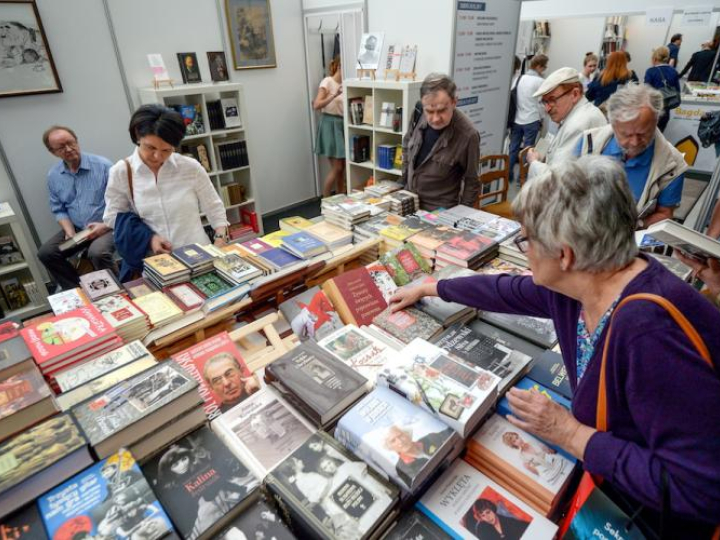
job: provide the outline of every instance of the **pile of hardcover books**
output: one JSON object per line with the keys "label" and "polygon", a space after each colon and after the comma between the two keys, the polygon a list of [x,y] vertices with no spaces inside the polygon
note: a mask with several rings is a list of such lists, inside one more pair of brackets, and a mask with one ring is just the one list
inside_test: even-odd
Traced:
{"label": "pile of hardcover books", "polygon": [[328,247],[319,239],[310,233],[305,231],[288,235],[282,239],[281,248],[287,251],[296,257],[303,259],[310,259],[322,254],[328,252]]}
{"label": "pile of hardcover books", "polygon": [[498,251],[498,244],[494,241],[478,234],[473,233],[469,231],[464,231],[459,234],[437,248],[436,253],[436,267],[439,268],[452,264],[472,269],[476,269],[497,255]]}
{"label": "pile of hardcover books", "polygon": [[305,231],[311,234],[315,237],[322,240],[328,247],[332,251],[352,243],[353,237],[352,232],[325,221],[322,221],[307,228]]}
{"label": "pile of hardcover books", "polygon": [[443,244],[451,240],[458,235],[460,231],[452,227],[444,226],[430,226],[408,238],[407,242],[412,243],[431,266],[434,267],[437,254],[437,249]]}
{"label": "pile of hardcover books", "polygon": [[117,294],[115,295],[107,296],[92,303],[115,330],[118,335],[125,343],[144,338],[150,330],[151,324],[148,315],[137,307],[134,302],[124,295]]}
{"label": "pile of hardcover books", "polygon": [[383,212],[355,226],[353,230],[353,238],[356,243],[369,239],[378,237],[381,230],[393,225],[397,225],[402,221],[402,217],[392,214]]}
{"label": "pile of hardcover books", "polygon": [[390,180],[379,180],[371,185],[366,187],[364,191],[376,197],[384,197],[389,194],[396,191],[402,189],[403,185],[398,182]]}
{"label": "pile of hardcover books", "polygon": [[321,205],[321,212],[327,222],[342,228],[346,230],[351,231],[355,225],[368,219],[372,214],[372,207],[349,197],[344,195],[335,195],[335,196],[323,199]]}
{"label": "pile of hardcover books", "polygon": [[414,216],[409,216],[396,225],[391,225],[381,230],[379,234],[383,239],[387,249],[392,249],[397,247],[414,235],[432,226]]}
{"label": "pile of hardcover books", "polygon": [[213,259],[214,267],[217,273],[223,278],[231,282],[241,284],[246,283],[264,274],[260,269],[245,258],[236,253],[227,253],[220,257]]}
{"label": "pile of hardcover books", "polygon": [[88,273],[80,276],[80,286],[87,297],[93,302],[107,296],[121,292],[120,286],[115,279],[114,275],[108,270],[104,269]]}
{"label": "pile of hardcover books", "polygon": [[183,312],[167,295],[160,291],[155,291],[148,294],[135,298],[134,302],[148,317],[153,329],[163,327],[175,322],[183,317]]}
{"label": "pile of hardcover books", "polygon": [[502,242],[499,246],[499,252],[498,257],[504,260],[524,268],[528,268],[529,266],[528,260],[526,254],[520,251],[514,241],[517,235],[513,235]]}
{"label": "pile of hardcover books", "polygon": [[192,270],[168,254],[160,254],[144,259],[143,277],[152,283],[158,289],[162,289],[167,286],[189,280]]}
{"label": "pile of hardcover books", "polygon": [[391,200],[390,211],[393,213],[403,216],[413,214],[419,209],[419,198],[416,193],[404,190],[398,190],[400,191],[395,191],[387,195],[387,198]]}
{"label": "pile of hardcover books", "polygon": [[186,266],[190,271],[190,276],[196,276],[213,270],[213,256],[196,244],[191,244],[172,250],[172,256]]}

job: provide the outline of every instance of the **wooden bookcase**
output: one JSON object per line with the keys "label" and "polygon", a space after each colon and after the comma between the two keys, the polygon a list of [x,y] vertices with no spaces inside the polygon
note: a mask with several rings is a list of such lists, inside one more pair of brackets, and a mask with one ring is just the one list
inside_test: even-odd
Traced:
{"label": "wooden bookcase", "polygon": [[[140,99],[143,104],[158,103],[171,107],[178,105],[198,105],[202,116],[203,133],[187,135],[181,143],[182,147],[204,145],[207,150],[210,166],[209,175],[218,193],[223,197],[223,187],[238,185],[244,190],[245,200],[231,204],[224,198],[228,220],[232,224],[242,222],[241,210],[254,211],[257,217],[258,234],[263,235],[261,210],[257,198],[258,192],[251,171],[253,161],[248,152],[248,165],[224,170],[221,163],[219,146],[231,142],[248,140],[247,119],[247,110],[245,102],[243,85],[237,83],[182,84],[171,88],[144,88],[139,90]],[[215,130],[211,130],[208,104],[221,99],[236,99],[241,126]]]}
{"label": "wooden bookcase", "polygon": [[[402,173],[398,168],[387,169],[381,168],[376,164],[377,147],[384,144],[401,145],[403,137],[407,130],[416,103],[420,98],[421,81],[397,81],[348,79],[343,81],[346,162],[347,188],[349,193],[354,189],[362,189],[366,184],[369,177],[373,176],[376,180],[400,180]],[[373,99],[372,124],[353,124],[350,115],[350,100],[357,98],[364,98],[371,95]],[[351,161],[351,138],[355,135],[366,135],[370,137],[370,159],[360,163]],[[402,106],[402,119],[399,131],[395,131],[390,127],[385,127],[380,124],[383,103],[393,103],[396,109]]]}
{"label": "wooden bookcase", "polygon": [[6,311],[4,317],[17,317],[25,319],[41,313],[48,310],[47,298],[48,294],[36,257],[37,250],[30,244],[24,234],[23,229],[17,216],[9,203],[3,201],[0,205],[0,236],[8,236],[12,237],[24,260],[6,264],[0,265],[0,284],[11,278],[16,278],[23,282],[35,281],[37,301],[33,302],[30,296],[30,303],[18,309]]}

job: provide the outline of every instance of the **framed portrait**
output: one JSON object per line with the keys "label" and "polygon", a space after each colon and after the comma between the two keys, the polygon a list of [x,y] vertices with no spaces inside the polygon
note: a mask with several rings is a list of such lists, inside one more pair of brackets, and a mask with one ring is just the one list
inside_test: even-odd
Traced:
{"label": "framed portrait", "polygon": [[33,0],[0,0],[0,97],[7,97],[37,94],[62,92],[62,87],[52,57],[36,4]]}
{"label": "framed portrait", "polygon": [[276,67],[276,53],[272,25],[270,0],[225,0],[226,16],[234,66],[235,70],[254,68],[263,68]]}
{"label": "framed portrait", "polygon": [[229,81],[229,76],[225,53],[221,51],[219,52],[207,52],[208,62],[212,81],[218,82]]}
{"label": "framed portrait", "polygon": [[184,84],[193,83],[198,83],[202,81],[199,69],[196,53],[192,52],[186,52],[184,53],[177,53],[178,60],[183,81]]}
{"label": "framed portrait", "polygon": [[375,70],[379,69],[381,52],[383,47],[384,33],[380,32],[364,33],[361,38],[360,46],[357,61],[357,69]]}

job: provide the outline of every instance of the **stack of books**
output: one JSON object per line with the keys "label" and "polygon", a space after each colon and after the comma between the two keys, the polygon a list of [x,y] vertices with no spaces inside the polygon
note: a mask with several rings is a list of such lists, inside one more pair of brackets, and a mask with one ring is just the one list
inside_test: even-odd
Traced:
{"label": "stack of books", "polygon": [[162,292],[178,307],[186,314],[194,313],[202,308],[205,302],[205,296],[196,288],[190,283],[181,283],[164,288]]}
{"label": "stack of books", "polygon": [[499,313],[484,311],[479,311],[478,318],[483,321],[502,329],[530,342],[546,349],[550,349],[557,344],[557,337],[553,321],[550,319],[504,313]]}
{"label": "stack of books", "polygon": [[327,222],[323,221],[306,228],[305,231],[322,240],[328,247],[332,251],[333,251],[341,247],[352,243],[353,238],[353,234],[349,231]]}
{"label": "stack of books", "polygon": [[425,223],[418,219],[407,218],[396,225],[391,225],[383,229],[379,233],[386,246],[387,251],[400,246],[412,236],[430,227],[427,223]]}
{"label": "stack of books", "polygon": [[303,259],[310,259],[327,252],[328,248],[322,241],[311,234],[307,232],[297,232],[289,235],[283,238],[281,248],[287,251],[296,257]]}
{"label": "stack of books", "polygon": [[368,219],[371,215],[372,211],[370,205],[355,201],[344,195],[337,195],[332,197],[324,199],[321,204],[321,212],[327,222],[342,228],[346,230],[351,231],[355,225]]}
{"label": "stack of books", "polygon": [[278,271],[298,264],[299,263],[303,262],[303,259],[292,254],[288,251],[279,247],[275,247],[263,252],[259,255],[259,259],[267,266],[274,271]]}
{"label": "stack of books", "polygon": [[[505,260],[499,257],[496,257],[477,270],[476,273],[486,275],[496,275],[500,274],[519,275],[526,275],[531,276],[532,272],[527,267],[523,267]],[[502,250],[503,243],[499,247]]]}
{"label": "stack of books", "polygon": [[365,192],[377,197],[383,197],[393,192],[400,190],[403,186],[400,182],[389,180],[377,180],[376,182],[369,186],[365,188]]}
{"label": "stack of books", "polygon": [[380,262],[384,265],[395,283],[399,286],[403,286],[408,284],[414,280],[431,273],[432,268],[411,243],[404,243],[387,252],[380,258]]}
{"label": "stack of books", "polygon": [[392,214],[386,213],[382,213],[374,216],[363,222],[356,225],[353,230],[353,238],[356,244],[357,243],[380,236],[380,231],[391,226],[397,225],[402,221],[402,217]]}
{"label": "stack of books", "polygon": [[[415,304],[415,307],[433,318],[446,328],[457,323],[466,323],[475,318],[477,313],[475,309],[465,305],[453,302],[448,302],[436,296],[429,296],[423,298]],[[459,277],[463,274],[457,274],[449,275],[439,272],[431,276],[426,275],[415,280],[406,287],[414,287],[430,283],[436,284],[441,279],[449,279],[453,277]],[[442,270],[452,269],[467,270],[452,266],[444,268]]]}
{"label": "stack of books", "polygon": [[249,240],[256,237],[256,232],[251,225],[247,224],[239,223],[231,223],[228,228],[228,232],[231,240],[238,243]]}
{"label": "stack of books", "polygon": [[497,255],[498,249],[498,244],[491,240],[480,235],[467,231],[462,231],[461,233],[437,248],[436,263],[437,269],[451,264],[472,269],[477,269],[483,264]]}
{"label": "stack of books", "polygon": [[353,324],[357,326],[363,326],[371,324],[374,317],[387,308],[387,303],[382,294],[375,284],[366,268],[361,267],[343,273],[324,282],[321,287],[337,311],[342,321],[346,324]]}
{"label": "stack of books", "polygon": [[284,230],[278,230],[271,233],[265,235],[260,239],[272,247],[276,248],[280,246],[282,242],[282,238],[289,235],[290,233]]}
{"label": "stack of books", "polygon": [[153,328],[157,328],[165,326],[183,317],[184,313],[167,295],[159,291],[151,293],[134,299],[135,304],[147,315]]}
{"label": "stack of books", "polygon": [[230,282],[220,277],[217,272],[212,272],[192,278],[190,283],[206,297],[201,311],[206,314],[215,311],[228,304],[240,300],[249,293],[250,289],[248,283],[238,284],[234,282]]}
{"label": "stack of books", "polygon": [[213,256],[206,252],[203,248],[196,244],[191,244],[172,250],[172,256],[186,266],[190,271],[191,276],[199,275],[212,270],[213,266]]}
{"label": "stack of books", "polygon": [[391,212],[402,216],[414,214],[419,208],[419,197],[415,193],[405,190],[400,190],[390,193],[387,197],[391,202],[390,210]]}
{"label": "stack of books", "polygon": [[170,255],[166,254],[161,254],[144,259],[144,264],[143,277],[153,284],[158,289],[162,289],[166,286],[190,280],[191,270]]}
{"label": "stack of books", "polygon": [[498,257],[503,260],[509,262],[526,269],[529,267],[527,256],[519,250],[514,242],[515,234],[501,243],[499,247]]}
{"label": "stack of books", "polygon": [[62,291],[53,295],[48,296],[47,300],[54,314],[59,315],[90,304],[90,300],[81,288],[76,288]]}
{"label": "stack of books", "polygon": [[299,216],[291,216],[293,217],[281,218],[279,221],[279,225],[280,229],[287,232],[291,234],[300,232],[304,230],[313,225],[313,222],[303,217]]}
{"label": "stack of books", "polygon": [[109,295],[121,292],[120,286],[116,280],[114,275],[108,270],[98,270],[80,276],[80,285],[83,291],[91,301],[95,301]]}
{"label": "stack of books", "polygon": [[434,268],[437,255],[437,250],[442,244],[451,240],[459,234],[459,230],[451,227],[443,226],[431,226],[422,230],[408,238],[407,242],[412,243],[426,260],[431,267]]}
{"label": "stack of books", "polygon": [[115,330],[119,337],[126,343],[143,338],[150,330],[151,323],[147,314],[139,309],[127,296],[116,294],[117,295],[107,296],[93,303],[95,306]]}
{"label": "stack of books", "polygon": [[213,263],[218,275],[232,283],[243,284],[263,275],[263,272],[245,258],[236,253],[227,253],[226,255],[214,259]]}
{"label": "stack of books", "polygon": [[372,324],[376,327],[392,336],[403,343],[410,343],[414,338],[419,337],[428,341],[434,340],[443,330],[443,326],[437,320],[416,308],[408,307],[392,314],[390,306],[373,318]]}
{"label": "stack of books", "polygon": [[[437,213],[437,218],[440,223],[451,227],[455,227],[459,220],[463,218],[478,219],[479,211],[471,207],[463,205],[457,205],[457,206],[447,209],[442,210]],[[487,214],[484,211],[483,214]]]}
{"label": "stack of books", "polygon": [[264,538],[279,540],[295,540],[295,537],[286,526],[278,511],[268,505],[262,497],[256,497],[252,503],[235,519],[214,538],[221,540]]}

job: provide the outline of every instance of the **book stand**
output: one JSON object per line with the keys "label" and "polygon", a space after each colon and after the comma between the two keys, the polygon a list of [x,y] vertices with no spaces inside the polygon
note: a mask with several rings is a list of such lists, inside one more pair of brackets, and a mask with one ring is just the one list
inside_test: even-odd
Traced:
{"label": "book stand", "polygon": [[409,79],[415,82],[416,78],[416,71],[408,72],[402,72],[398,69],[385,69],[385,80],[390,80],[389,75],[394,73],[394,80],[399,81],[403,79]]}
{"label": "book stand", "polygon": [[357,75],[359,79],[363,79],[366,75],[372,80],[375,80],[375,76],[376,70],[374,69],[366,69],[362,68],[364,69],[358,69],[357,71]]}
{"label": "book stand", "polygon": [[[266,366],[296,346],[300,342],[294,334],[284,339],[280,337],[273,324],[279,320],[280,314],[274,312],[229,333],[229,337],[241,347],[245,361],[249,369],[254,372]],[[247,338],[250,334],[263,332],[268,341],[265,347],[254,346]]]}
{"label": "book stand", "polygon": [[157,90],[159,89],[162,84],[168,84],[171,88],[175,88],[173,84],[174,80],[170,78],[166,79],[153,79],[153,87]]}

